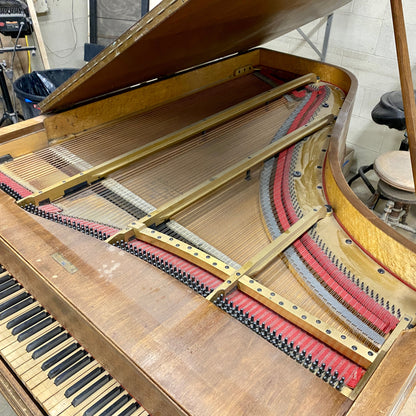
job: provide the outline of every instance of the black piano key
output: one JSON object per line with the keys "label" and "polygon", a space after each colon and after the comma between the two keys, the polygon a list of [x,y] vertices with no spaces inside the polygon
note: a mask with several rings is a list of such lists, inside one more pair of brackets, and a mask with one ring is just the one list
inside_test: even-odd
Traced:
{"label": "black piano key", "polygon": [[126,394],[120,398],[99,415],[100,416],[113,416],[116,411],[118,410],[127,403],[131,399],[131,395]]}
{"label": "black piano key", "polygon": [[[11,275],[7,275],[0,278],[0,284],[1,284],[7,281],[11,281],[15,282],[15,281],[12,277]],[[0,273],[4,272],[4,269],[2,272],[0,269]]]}
{"label": "black piano key", "polygon": [[6,289],[1,292],[0,293],[0,300],[5,298],[16,292],[22,288],[19,284],[16,284]]}
{"label": "black piano key", "polygon": [[75,407],[82,403],[85,400],[89,397],[95,392],[109,382],[112,378],[110,375],[105,375],[90,386],[72,400],[71,404]]}
{"label": "black piano key", "polygon": [[82,358],[82,357],[88,353],[84,350],[80,350],[74,353],[74,354],[57,365],[49,371],[48,376],[49,379],[52,379],[67,369],[72,365]]}
{"label": "black piano key", "polygon": [[29,297],[30,298],[26,298],[22,301],[13,306],[12,306],[5,310],[1,312],[0,313],[0,320],[2,320],[6,318],[23,309],[29,305],[35,302],[34,299]]}
{"label": "black piano key", "polygon": [[92,416],[96,415],[98,411],[102,409],[102,408],[116,397],[119,395],[123,388],[119,387],[115,387],[115,388],[101,398],[97,401],[90,407],[84,412],[83,416]]}
{"label": "black piano key", "polygon": [[102,367],[98,367],[100,368],[96,368],[89,373],[67,389],[64,394],[67,399],[77,392],[86,385],[101,374],[104,370]]}
{"label": "black piano key", "polygon": [[24,313],[9,321],[6,326],[7,329],[11,329],[17,325],[21,323],[27,319],[35,315],[43,310],[43,308],[39,306],[37,306]]}
{"label": "black piano key", "polygon": [[45,371],[73,352],[80,347],[78,343],[74,342],[56,354],[51,357],[42,364],[41,368],[44,372]]}
{"label": "black piano key", "polygon": [[137,403],[133,403],[128,407],[121,413],[117,416],[129,416],[140,407],[139,406]]}
{"label": "black piano key", "polygon": [[43,312],[37,314],[37,315],[33,316],[30,318],[21,323],[12,329],[12,335],[17,335],[36,324],[44,319],[49,316],[44,310]]}
{"label": "black piano key", "polygon": [[18,341],[21,342],[45,328],[50,325],[54,322],[53,318],[49,317],[38,323],[34,325],[25,331],[19,334],[17,338]]}
{"label": "black piano key", "polygon": [[29,293],[25,292],[23,292],[9,300],[4,302],[0,304],[0,312],[2,312],[11,307],[15,305],[21,301],[29,297],[30,296]]}
{"label": "black piano key", "polygon": [[55,385],[58,386],[85,367],[94,359],[91,357],[85,357],[85,358],[77,362],[65,371],[63,372],[58,376],[56,378],[54,382]]}
{"label": "black piano key", "polygon": [[7,279],[6,281],[2,282],[0,280],[0,292],[18,283],[13,279]]}
{"label": "black piano key", "polygon": [[[26,352],[30,352],[41,346],[64,330],[62,327],[56,327],[50,331],[33,341],[29,343],[26,347]],[[59,336],[53,340],[48,344],[49,349],[43,349],[44,353],[48,351],[67,339],[69,336],[68,334],[64,334],[63,338],[60,340],[58,340]],[[32,354],[32,358],[38,358],[41,354],[35,352]],[[49,346],[52,342],[52,346]]]}

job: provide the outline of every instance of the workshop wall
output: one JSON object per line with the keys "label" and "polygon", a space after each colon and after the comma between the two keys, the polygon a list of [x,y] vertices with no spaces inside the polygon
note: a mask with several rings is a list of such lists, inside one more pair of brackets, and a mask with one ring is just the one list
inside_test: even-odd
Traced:
{"label": "workshop wall", "polygon": [[[83,59],[84,55],[84,43],[88,42],[88,32],[89,28],[88,11],[88,1],[84,0],[47,0],[47,12],[38,15],[39,24],[41,29],[43,40],[45,44],[49,61],[51,68],[68,67],[72,67],[79,68],[85,64]],[[42,65],[37,55],[35,61],[36,69],[43,69]]]}
{"label": "workshop wall", "polygon": [[99,0],[97,3],[97,11],[98,43],[101,45],[107,45],[117,38],[141,18],[141,0]]}
{"label": "workshop wall", "polygon": [[[387,92],[400,89],[400,85],[389,0],[355,0],[335,12],[326,62],[338,65],[348,69],[355,74],[359,82],[359,88],[355,104],[347,142],[356,151],[355,160],[352,166],[352,170],[356,170],[361,165],[372,163],[378,154],[398,148],[404,133],[375,124],[371,118],[371,111],[378,102],[381,95]],[[266,47],[314,59],[319,59],[314,51],[303,39],[297,31],[293,31],[285,36],[268,43]],[[412,0],[403,0],[413,75],[416,80],[416,2]],[[302,28],[320,50],[323,42],[326,24],[326,19],[320,19]]]}

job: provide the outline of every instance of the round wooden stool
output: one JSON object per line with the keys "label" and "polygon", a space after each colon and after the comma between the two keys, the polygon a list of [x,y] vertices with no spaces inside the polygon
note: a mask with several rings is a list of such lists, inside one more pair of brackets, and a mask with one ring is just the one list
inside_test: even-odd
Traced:
{"label": "round wooden stool", "polygon": [[380,179],[392,187],[408,192],[415,193],[415,187],[413,179],[412,169],[410,157],[410,153],[406,151],[392,151],[381,155],[374,161],[374,169]]}
{"label": "round wooden stool", "polygon": [[[377,189],[377,193],[388,200],[383,218],[384,220],[392,225],[400,226],[406,224],[406,219],[411,205],[416,205],[415,185],[413,179],[412,169],[410,157],[410,153],[406,151],[392,151],[381,155],[374,161],[374,170],[380,178]],[[406,226],[402,227],[414,232],[413,228]]]}

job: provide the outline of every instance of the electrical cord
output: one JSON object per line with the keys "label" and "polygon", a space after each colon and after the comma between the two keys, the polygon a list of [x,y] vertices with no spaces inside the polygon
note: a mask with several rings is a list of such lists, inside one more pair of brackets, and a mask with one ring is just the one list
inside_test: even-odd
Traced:
{"label": "electrical cord", "polygon": [[44,41],[46,47],[51,54],[56,56],[61,59],[69,57],[75,50],[77,48],[78,44],[78,36],[75,25],[74,18],[74,0],[71,0],[71,18],[72,28],[74,39],[74,44],[70,51],[67,53],[63,55],[61,55],[51,50],[51,49]]}
{"label": "electrical cord", "polygon": [[[14,46],[13,51],[13,53],[11,63],[11,67],[10,69],[7,73],[4,67],[3,70],[12,85],[13,107],[15,110],[16,106],[16,102],[17,98],[13,87],[14,75],[14,62],[17,50],[17,46],[20,35],[24,26],[24,22],[21,22]],[[8,76],[8,73],[11,73],[11,77]],[[3,105],[4,107],[4,100],[2,96]]]}
{"label": "electrical cord", "polygon": [[20,22],[20,26],[19,29],[14,46],[12,58],[11,65],[11,69],[13,72],[14,65],[14,61],[16,54],[17,50],[17,46],[20,35],[24,26],[24,23],[22,22]]}
{"label": "electrical cord", "polygon": [[[28,73],[31,73],[31,54],[29,50],[27,51],[28,59]],[[27,48],[28,47],[29,47],[28,37],[26,34],[25,39]]]}
{"label": "electrical cord", "polygon": [[[17,113],[16,107],[17,97],[13,87],[14,81],[14,64],[17,52],[18,52],[18,48],[17,48],[20,37],[21,34],[24,27],[24,22],[20,22],[19,29],[18,33],[17,34],[13,49],[13,53],[11,61],[11,65],[10,69],[6,72],[5,67],[5,65],[3,65],[3,71],[7,76],[12,86],[13,106],[16,117],[18,116],[18,111]],[[4,98],[2,97],[1,96],[1,100],[3,103],[3,108],[5,105]],[[0,37],[0,46],[3,47],[3,43]],[[26,37],[25,35],[27,47],[28,46],[28,42],[27,35]],[[29,57],[29,69],[30,67],[30,55]],[[11,74],[10,78],[9,74]]]}
{"label": "electrical cord", "polygon": [[13,108],[14,108],[16,113],[17,113],[16,106],[16,102],[17,98],[13,87],[14,79],[14,62],[17,50],[17,46],[20,35],[24,26],[24,22],[21,22],[20,25],[19,32],[18,32],[14,46],[12,58],[11,63],[11,71],[12,77],[10,78],[9,79],[12,85],[13,99]]}

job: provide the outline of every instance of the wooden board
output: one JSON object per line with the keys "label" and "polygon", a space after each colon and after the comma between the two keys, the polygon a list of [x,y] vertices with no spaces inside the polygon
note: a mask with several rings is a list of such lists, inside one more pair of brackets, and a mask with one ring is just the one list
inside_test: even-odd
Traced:
{"label": "wooden board", "polygon": [[32,20],[33,27],[37,42],[38,47],[44,68],[44,70],[49,70],[50,66],[46,50],[45,43],[44,43],[36,11],[33,0],[27,0],[27,4],[29,9],[30,16]]}
{"label": "wooden board", "polygon": [[[415,329],[402,334],[397,340],[384,359],[369,382],[355,402],[347,416],[356,416],[397,415],[409,396],[416,383],[416,334]],[[397,398],[392,401],[392,397]]]}
{"label": "wooden board", "polygon": [[[20,139],[26,135],[38,132],[44,129],[43,122],[46,116],[39,116],[34,118],[15,124],[7,126],[1,128],[0,143],[2,143],[16,139]],[[0,152],[0,156],[4,154]]]}
{"label": "wooden board", "polygon": [[235,72],[238,68],[254,66],[259,64],[259,50],[251,52],[218,62],[192,71],[188,71],[174,77],[151,83],[142,86],[128,91],[63,112],[46,116],[45,127],[50,139],[59,138],[66,135],[70,136],[97,126],[101,127],[105,123],[129,116],[135,113],[142,113],[198,92],[223,83],[236,77]]}
{"label": "wooden board", "polygon": [[[43,219],[31,216],[17,207],[8,196],[0,194],[0,203],[2,211],[0,250],[1,261],[70,332],[99,361],[109,370],[128,391],[134,395],[153,416],[177,414],[208,415],[276,415],[305,415],[316,414],[332,416],[345,414],[351,403],[348,399],[226,314],[169,276],[129,255],[101,242]],[[67,273],[50,255],[60,253],[79,270],[74,274]],[[13,252],[18,248],[20,257]]]}
{"label": "wooden board", "polygon": [[255,47],[329,13],[349,2],[349,0],[298,0],[290,3],[285,0],[263,0],[255,5],[245,0],[222,1],[218,0],[165,0],[85,66],[44,100],[40,105],[44,112],[48,112],[66,109],[80,102],[148,80],[169,75],[205,62]]}

